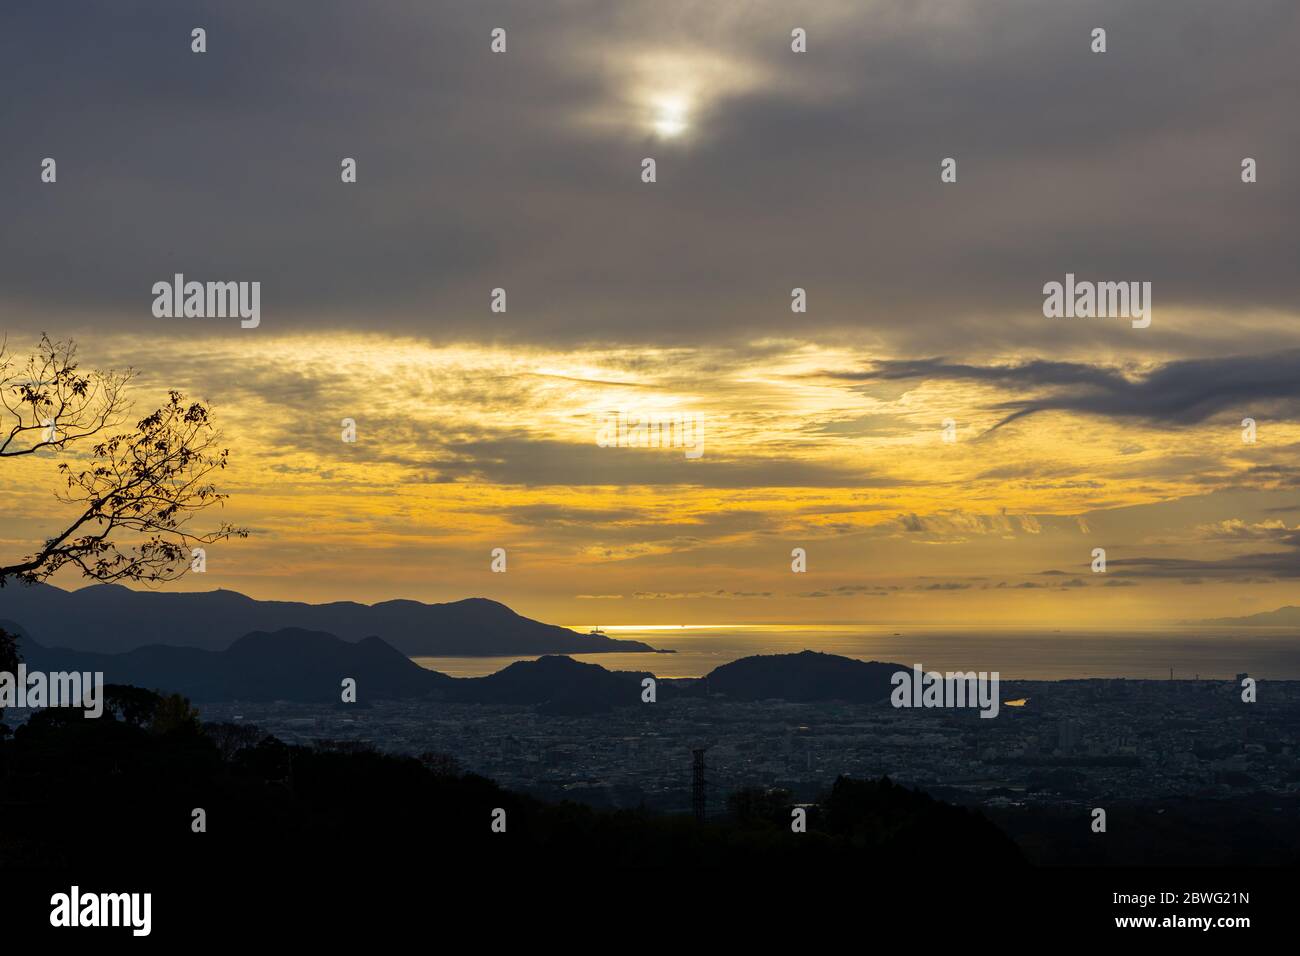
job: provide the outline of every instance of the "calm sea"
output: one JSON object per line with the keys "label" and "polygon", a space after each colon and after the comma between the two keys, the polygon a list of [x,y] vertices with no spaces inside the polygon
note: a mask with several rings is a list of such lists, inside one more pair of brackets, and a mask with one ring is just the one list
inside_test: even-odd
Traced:
{"label": "calm sea", "polygon": [[[994,632],[985,628],[821,625],[689,625],[680,627],[603,627],[609,637],[638,640],[673,654],[614,653],[571,656],[610,669],[648,671],[662,677],[698,677],[723,664],[745,656],[814,650],[865,660],[924,665],[927,669],[999,671],[1003,680],[1108,677],[1168,679],[1172,667],[1175,679],[1227,679],[1243,672],[1262,679],[1300,679],[1300,633],[1293,629],[1255,628],[1222,629],[1154,628],[1118,631],[1002,627]],[[434,657],[414,659],[422,666],[458,677],[488,675],[523,657]],[[573,627],[584,634],[591,627]]]}

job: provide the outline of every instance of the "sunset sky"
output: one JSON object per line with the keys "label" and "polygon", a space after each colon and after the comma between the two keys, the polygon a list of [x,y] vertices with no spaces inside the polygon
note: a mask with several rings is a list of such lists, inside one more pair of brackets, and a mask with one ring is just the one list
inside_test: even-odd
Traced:
{"label": "sunset sky", "polygon": [[[136,419],[175,387],[211,402],[231,450],[223,518],[251,528],[251,537],[210,548],[207,572],[168,586],[312,601],[490,597],[551,623],[866,622],[1113,626],[1254,613],[1300,602],[1300,174],[1299,7],[1254,1],[1249,19],[1223,3],[1179,3],[1176,22],[1145,4],[976,2],[381,2],[319,2],[296,14],[275,4],[12,3],[0,35],[7,112],[0,175],[6,240],[0,260],[0,328],[12,350],[27,351],[42,332],[78,341],[85,366],[137,368]],[[0,462],[0,558],[19,558],[61,526],[53,454]],[[153,317],[151,286],[177,272],[197,281],[261,281],[261,326],[241,330],[238,319]],[[1044,318],[1042,286],[1066,277],[1153,284],[1152,324],[1143,330],[1120,318]],[[609,413],[699,416],[704,450],[599,447],[596,434]],[[190,53],[192,27],[208,29],[208,53]],[[39,181],[42,157],[58,159],[57,183]],[[808,313],[791,314],[792,288],[807,289]],[[1241,182],[1242,157],[1258,160],[1258,183]],[[507,53],[489,52],[492,28],[508,31]],[[792,28],[807,29],[808,53],[790,51]],[[357,159],[358,182],[340,182],[342,158]],[[791,573],[792,548],[807,549],[808,572]],[[957,183],[939,182],[944,157],[957,159]],[[1096,26],[1109,31],[1105,55],[1088,48]],[[495,287],[507,289],[508,312],[488,310]],[[641,182],[642,158],[657,159],[657,183]],[[1095,547],[1107,549],[1107,573],[1089,571]],[[488,570],[496,547],[507,549],[508,572]],[[357,442],[341,441],[341,419],[356,419]],[[1258,421],[1257,441],[1242,442],[1244,417]]]}

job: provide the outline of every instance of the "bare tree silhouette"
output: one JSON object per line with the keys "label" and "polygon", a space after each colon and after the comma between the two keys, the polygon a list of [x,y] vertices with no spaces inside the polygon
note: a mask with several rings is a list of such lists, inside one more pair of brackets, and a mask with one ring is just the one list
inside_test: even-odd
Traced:
{"label": "bare tree silhouette", "polygon": [[94,580],[159,582],[179,578],[189,569],[192,547],[247,535],[247,530],[223,523],[214,531],[193,533],[187,525],[196,514],[226,499],[210,481],[216,471],[226,468],[228,454],[204,404],[186,401],[179,391],[170,391],[167,403],[137,423],[133,432],[113,432],[123,423],[128,405],[125,393],[134,371],[78,371],[75,342],[55,342],[45,335],[24,363],[0,346],[0,458],[29,455],[47,448],[59,454],[75,443],[99,437],[75,466],[63,461],[57,466],[67,485],[55,498],[78,511],[63,531],[46,540],[38,551],[11,565],[0,564],[0,588],[11,578],[28,583],[43,580],[70,563]]}

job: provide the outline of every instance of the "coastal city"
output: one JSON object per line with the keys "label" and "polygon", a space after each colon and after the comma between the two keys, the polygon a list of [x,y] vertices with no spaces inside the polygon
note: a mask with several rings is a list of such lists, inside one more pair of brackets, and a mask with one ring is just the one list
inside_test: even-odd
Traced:
{"label": "coastal city", "polygon": [[880,777],[979,805],[1053,805],[1119,794],[1130,800],[1300,792],[1300,681],[1259,681],[1256,702],[1245,703],[1239,683],[1226,681],[1100,679],[1002,683],[1003,705],[996,720],[980,719],[976,711],[894,709],[887,703],[736,701],[720,697],[678,697],[579,716],[540,714],[533,707],[410,700],[376,701],[367,706],[319,705],[289,702],[202,704],[204,722],[247,723],[286,742],[329,747],[369,747],[391,753],[434,756],[458,768],[549,800],[567,799],[602,807],[641,807],[662,812],[687,812],[691,809],[693,752],[703,749],[709,814],[725,812],[727,794],[741,788],[783,788],[801,800],[814,800],[837,776]]}

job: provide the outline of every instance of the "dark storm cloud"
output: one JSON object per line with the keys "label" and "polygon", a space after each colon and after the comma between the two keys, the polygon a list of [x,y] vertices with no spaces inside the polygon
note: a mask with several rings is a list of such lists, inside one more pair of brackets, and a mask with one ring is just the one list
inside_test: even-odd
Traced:
{"label": "dark storm cloud", "polygon": [[1197,579],[1223,579],[1241,582],[1245,579],[1266,580],[1300,577],[1300,556],[1295,551],[1251,554],[1215,560],[1206,560],[1163,558],[1144,558],[1108,561],[1108,572],[1149,578],[1183,579],[1195,575]]}
{"label": "dark storm cloud", "polygon": [[[8,239],[0,265],[6,326],[37,328],[93,313],[96,326],[175,336],[213,329],[209,320],[153,320],[149,286],[179,271],[192,278],[261,280],[265,329],[385,329],[442,338],[506,338],[530,342],[639,341],[666,346],[790,333],[789,288],[808,287],[811,309],[797,333],[881,335],[914,354],[934,350],[934,338],[983,347],[1116,339],[1114,327],[1035,320],[1042,284],[1065,274],[1155,283],[1155,328],[1185,345],[1194,333],[1165,325],[1169,305],[1294,309],[1300,282],[1294,266],[1300,193],[1285,164],[1298,150],[1299,15],[1293,1],[1034,4],[1029,2],[688,3],[682,0],[469,3],[329,0],[204,4],[11,0],[0,6],[0,71],[6,88],[0,179]],[[657,142],[644,118],[621,108],[636,54],[659,49],[719,59],[719,90],[702,96],[683,138]],[[1245,154],[1260,159],[1260,183],[1242,186],[1237,165]],[[1109,53],[1090,54],[1087,33],[1099,23],[1109,30]],[[508,288],[509,315],[488,316],[488,291]],[[338,178],[341,157],[357,157],[360,182],[344,187]],[[809,28],[810,53],[789,53],[790,26]],[[938,183],[939,159],[958,158],[959,184]],[[491,27],[509,29],[509,53],[488,53]],[[40,159],[59,160],[58,184],[38,183]],[[658,158],[659,183],[639,183],[639,160]],[[189,30],[207,28],[209,53],[189,52]],[[617,117],[600,127],[581,120],[602,110]],[[1115,348],[1146,348],[1148,340],[1130,336]]]}
{"label": "dark storm cloud", "polygon": [[[1203,559],[1155,557],[1108,558],[1106,573],[1116,575],[1116,580],[1135,578],[1178,580],[1188,583],[1199,583],[1206,580],[1225,581],[1242,584],[1300,578],[1300,530],[1281,527],[1251,537],[1266,539],[1280,550],[1242,554]],[[1207,535],[1207,541],[1216,539],[1217,535]]]}
{"label": "dark storm cloud", "polygon": [[850,381],[869,381],[874,379],[895,380],[922,378],[941,378],[977,381],[1009,386],[1032,385],[1084,385],[1115,388],[1126,384],[1124,377],[1117,371],[1076,363],[1039,360],[1012,366],[979,366],[948,362],[942,358],[888,361],[878,362],[872,369],[858,372],[834,373],[833,377]]}
{"label": "dark storm cloud", "polygon": [[1300,404],[1300,349],[1267,354],[1171,361],[1139,376],[1128,377],[1115,370],[1078,363],[1037,361],[1016,365],[979,366],[936,359],[878,362],[871,370],[830,374],[834,378],[856,381],[905,379],[980,382],[1011,390],[1044,392],[1028,399],[996,403],[992,408],[1011,411],[995,428],[1033,413],[1048,410],[1062,410],[1114,418],[1132,418],[1165,425],[1194,425],[1222,413],[1262,415],[1265,410],[1281,409],[1294,416]]}

